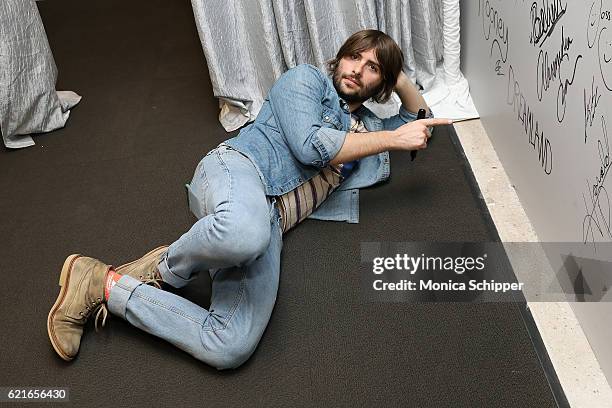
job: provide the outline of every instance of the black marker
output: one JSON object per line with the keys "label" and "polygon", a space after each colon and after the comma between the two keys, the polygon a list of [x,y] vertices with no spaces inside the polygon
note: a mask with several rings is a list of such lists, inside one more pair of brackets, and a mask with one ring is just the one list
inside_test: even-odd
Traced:
{"label": "black marker", "polygon": [[[419,109],[417,116],[417,120],[421,119],[425,119],[426,115],[426,110],[424,109]],[[413,160],[415,159],[417,154],[417,150],[412,150],[410,153],[411,157],[411,161],[415,161]]]}

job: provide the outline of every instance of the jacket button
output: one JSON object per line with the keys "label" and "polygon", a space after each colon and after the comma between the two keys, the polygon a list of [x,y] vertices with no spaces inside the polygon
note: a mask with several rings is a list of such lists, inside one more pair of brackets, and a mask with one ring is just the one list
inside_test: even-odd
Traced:
{"label": "jacket button", "polygon": [[328,120],[329,120],[329,116],[325,116],[325,119]]}

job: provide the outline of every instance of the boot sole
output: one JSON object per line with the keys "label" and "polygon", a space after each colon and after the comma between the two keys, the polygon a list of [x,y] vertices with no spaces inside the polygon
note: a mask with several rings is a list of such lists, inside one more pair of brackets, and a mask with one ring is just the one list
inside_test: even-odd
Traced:
{"label": "boot sole", "polygon": [[116,268],[114,272],[120,273],[121,270],[133,264],[138,262],[144,258],[148,257],[148,256],[157,251],[163,248],[167,249],[169,247],[164,245],[156,248],[150,251],[138,259],[122,265]]}
{"label": "boot sole", "polygon": [[49,313],[47,323],[48,334],[52,345],[57,354],[65,361],[70,361],[74,359],[74,357],[69,357],[60,347],[58,343],[52,323],[55,314],[58,308],[62,305],[68,288],[70,275],[74,262],[83,255],[78,254],[73,254],[66,259],[61,270],[59,282],[60,290],[59,295]]}

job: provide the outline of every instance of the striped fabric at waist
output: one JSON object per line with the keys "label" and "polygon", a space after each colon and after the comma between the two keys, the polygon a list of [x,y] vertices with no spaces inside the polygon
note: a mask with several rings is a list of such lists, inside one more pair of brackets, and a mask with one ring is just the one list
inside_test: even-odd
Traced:
{"label": "striped fabric at waist", "polygon": [[293,190],[283,195],[278,197],[277,201],[282,223],[283,232],[288,231],[311,214],[341,183],[342,177],[339,168],[332,166],[328,166],[315,176]]}

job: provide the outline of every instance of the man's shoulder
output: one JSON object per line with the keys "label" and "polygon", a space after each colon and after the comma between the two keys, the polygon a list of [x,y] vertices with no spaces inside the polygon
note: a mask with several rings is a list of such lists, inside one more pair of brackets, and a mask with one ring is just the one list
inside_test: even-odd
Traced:
{"label": "man's shoulder", "polygon": [[322,74],[321,70],[315,66],[311,64],[305,63],[297,65],[294,67],[289,69],[288,72],[290,71],[301,72],[313,72],[318,74]]}
{"label": "man's shoulder", "polygon": [[273,93],[277,92],[285,93],[295,91],[302,93],[309,93],[316,92],[325,94],[333,88],[331,81],[323,72],[313,65],[307,64],[301,64],[290,69],[281,75],[272,87],[270,96],[274,97]]}
{"label": "man's shoulder", "polygon": [[300,77],[308,79],[313,79],[326,80],[326,76],[320,69],[313,65],[309,64],[300,64],[290,69],[283,74],[284,77]]}

